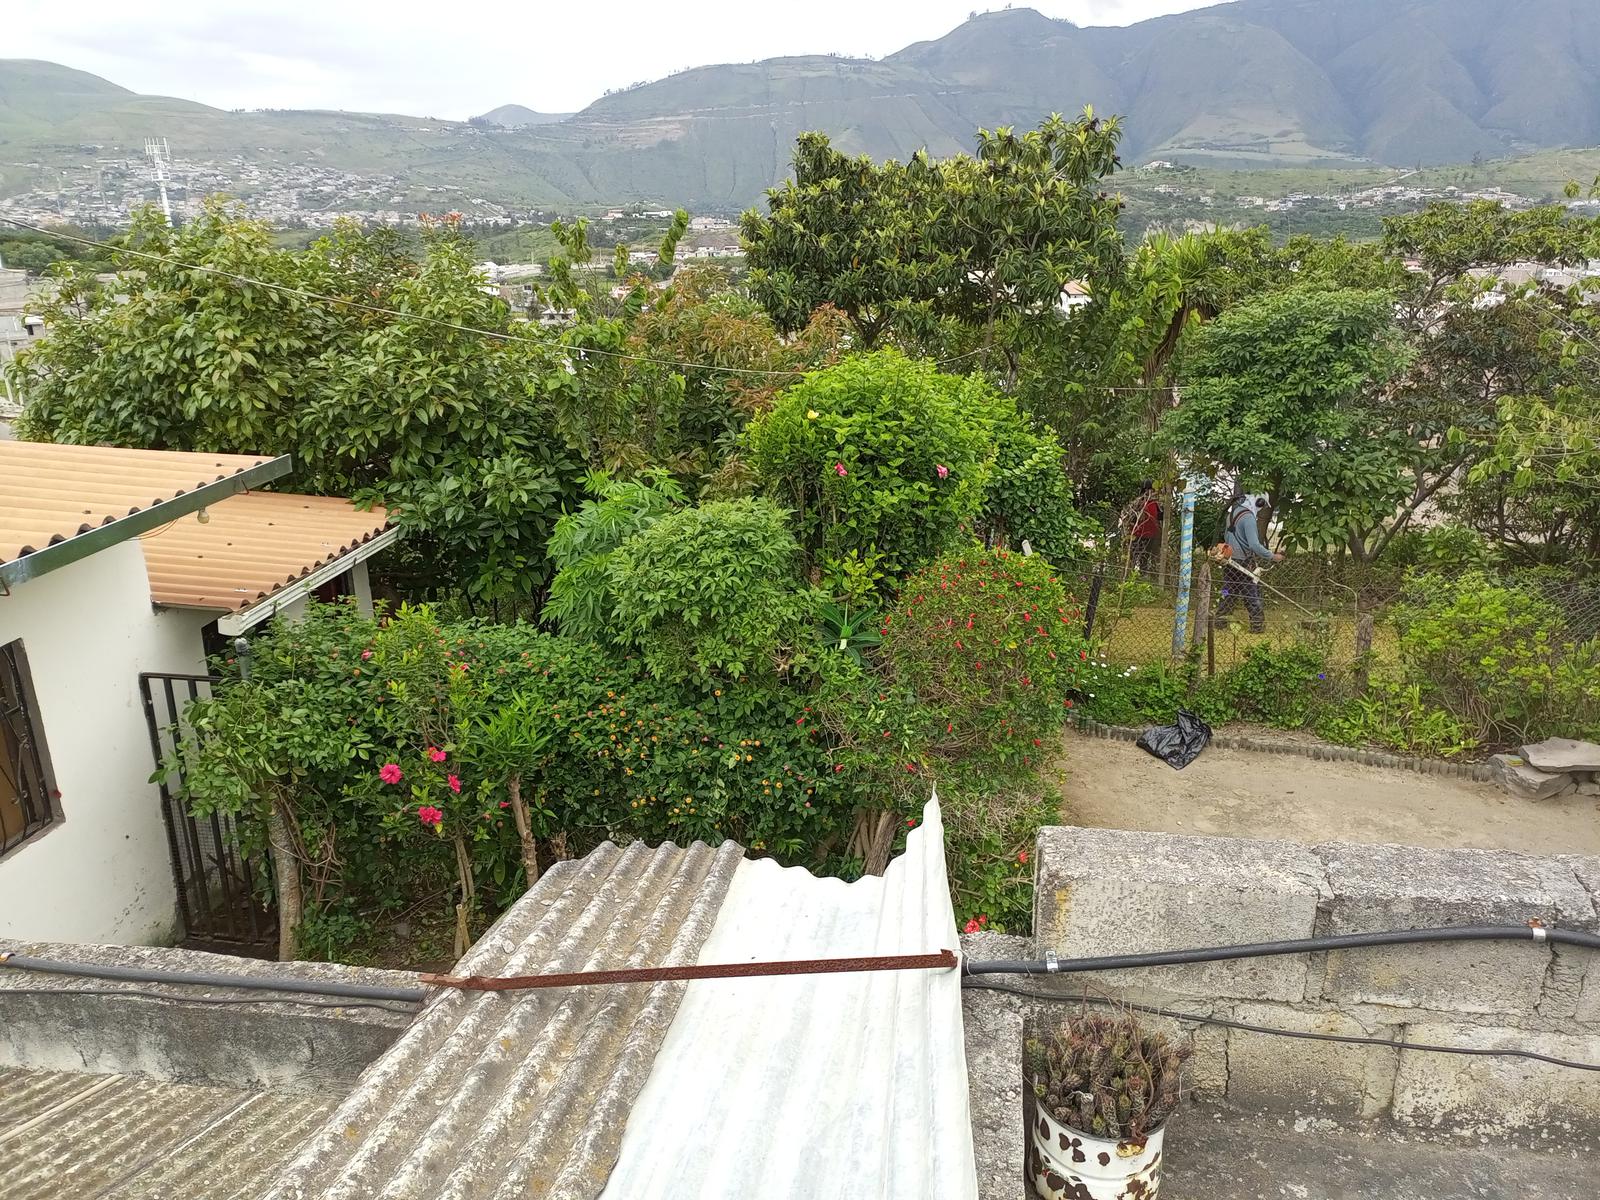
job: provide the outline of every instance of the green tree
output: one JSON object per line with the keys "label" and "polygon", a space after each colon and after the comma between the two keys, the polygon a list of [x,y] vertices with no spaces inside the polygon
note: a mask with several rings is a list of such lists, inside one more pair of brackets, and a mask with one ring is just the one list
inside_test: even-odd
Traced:
{"label": "green tree", "polygon": [[1453,472],[1442,444],[1444,430],[1425,430],[1412,423],[1403,405],[1392,402],[1387,385],[1404,365],[1404,353],[1393,324],[1392,301],[1384,292],[1294,290],[1269,294],[1236,307],[1193,333],[1181,367],[1182,402],[1162,419],[1163,434],[1182,460],[1239,475],[1245,484],[1266,485],[1277,499],[1289,539],[1309,548],[1346,547],[1359,562],[1377,557],[1416,510]]}
{"label": "green tree", "polygon": [[817,309],[829,304],[849,318],[864,349],[874,348],[891,332],[913,340],[934,334],[941,319],[980,333],[983,347],[1004,346],[1020,324],[1059,317],[1058,305],[1067,283],[1106,275],[1120,257],[1119,200],[1102,190],[1102,179],[1116,168],[1120,124],[1087,111],[1074,122],[1052,115],[1037,129],[1018,134],[1009,128],[979,131],[977,154],[936,161],[921,151],[905,163],[842,155],[819,133],[803,134],[796,145],[793,179],[768,193],[768,213],[746,212],[742,228],[755,294],[782,331],[802,329]]}

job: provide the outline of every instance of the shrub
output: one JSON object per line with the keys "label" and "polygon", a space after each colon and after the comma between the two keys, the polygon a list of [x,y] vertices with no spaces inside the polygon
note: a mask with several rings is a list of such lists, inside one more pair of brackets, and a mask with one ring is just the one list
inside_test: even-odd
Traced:
{"label": "shrub", "polygon": [[995,447],[978,520],[978,530],[988,543],[1020,550],[1023,540],[1058,567],[1085,556],[1084,540],[1101,532],[1098,525],[1080,515],[1073,505],[1071,484],[1063,468],[1064,451],[1055,434],[1032,427],[1027,417],[1018,413],[1008,398],[998,400],[993,427]]}
{"label": "shrub", "polygon": [[[1189,696],[1193,672],[1185,667],[1174,668],[1166,664],[1120,666],[1109,663],[1101,650],[1089,656],[1075,680],[1072,695],[1084,714],[1107,724],[1125,726],[1172,723],[1179,708],[1195,708]],[[1209,722],[1219,719],[1214,711],[1199,712]]]}
{"label": "shrub", "polygon": [[853,357],[810,376],[781,395],[772,410],[752,423],[748,432],[750,459],[765,492],[790,511],[798,537],[812,564],[876,554],[876,568],[890,579],[937,556],[978,512],[985,491],[987,466],[992,448],[986,415],[996,400],[981,380],[941,374],[930,364],[887,350]]}
{"label": "shrub", "polygon": [[1422,698],[1456,716],[1473,739],[1492,744],[1513,745],[1547,736],[1588,736],[1600,731],[1600,647],[1594,642],[1576,642],[1566,633],[1558,607],[1533,591],[1507,586],[1476,570],[1453,579],[1436,576],[1414,576],[1392,613],[1406,683],[1419,687]]}
{"label": "shrub", "polygon": [[1215,723],[1236,720],[1250,721],[1286,729],[1303,729],[1313,724],[1331,697],[1332,690],[1327,662],[1320,649],[1304,644],[1284,646],[1258,644],[1251,646],[1242,662],[1197,687],[1191,708]]}
{"label": "shrub", "polygon": [[816,598],[798,583],[798,549],[781,510],[763,499],[715,502],[667,514],[624,542],[611,556],[607,567],[613,599],[614,636],[619,645],[636,649],[657,679],[771,679],[788,668],[816,608]]}
{"label": "shrub", "polygon": [[558,520],[547,548],[555,572],[545,613],[558,621],[564,634],[594,640],[603,638],[611,626],[615,600],[611,588],[609,566],[611,555],[626,541],[687,500],[681,490],[669,480],[659,480],[653,485],[640,481],[619,481],[595,472],[585,483],[591,499]]}
{"label": "shrub", "polygon": [[1078,629],[1082,614],[1043,558],[973,547],[943,557],[905,579],[881,631],[894,674],[928,710],[931,752],[945,760],[976,759],[989,763],[1029,766],[1038,759],[1042,738],[1056,734],[1068,703],[1067,693],[1087,654]]}
{"label": "shrub", "polygon": [[1392,679],[1374,679],[1367,693],[1327,710],[1318,721],[1317,732],[1329,741],[1347,745],[1374,743],[1405,753],[1429,756],[1453,757],[1476,748],[1478,742],[1459,719],[1445,710],[1427,705],[1419,685],[1406,685]]}

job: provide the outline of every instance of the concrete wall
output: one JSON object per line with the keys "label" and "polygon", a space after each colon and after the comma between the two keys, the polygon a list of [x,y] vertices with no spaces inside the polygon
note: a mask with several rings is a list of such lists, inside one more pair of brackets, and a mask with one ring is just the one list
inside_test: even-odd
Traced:
{"label": "concrete wall", "polygon": [[200,634],[204,614],[152,609],[143,553],[136,540],[105,549],[71,565],[17,585],[0,600],[0,644],[21,638],[28,655],[43,733],[60,797],[61,818],[0,858],[0,937],[136,944],[169,941],[174,934],[176,901],[157,791],[147,781],[154,767],[137,678],[140,672],[197,673],[204,668]]}
{"label": "concrete wall", "polygon": [[[241,1088],[272,1087],[302,1092],[343,1094],[414,1018],[414,1006],[396,1002],[353,1007],[338,1006],[338,1000],[216,987],[116,982],[0,968],[0,1069],[11,1067],[99,1074],[133,1074],[182,1083]],[[170,971],[263,975],[383,987],[416,987],[413,974],[322,963],[270,963],[178,949],[0,942],[0,948],[40,958]]]}
{"label": "concrete wall", "polygon": [[[1035,948],[1066,958],[1434,926],[1550,924],[1599,932],[1600,859],[1547,858],[1504,852],[1187,837],[1145,832],[1048,828],[1040,831],[1036,855]],[[1457,1046],[1524,1049],[1575,1060],[1600,1062],[1600,953],[1530,942],[1422,945],[1264,958],[1247,961],[1061,977],[1057,987],[1092,990],[1234,1020],[1288,1029]],[[1213,1028],[1197,1033],[1193,1079],[1198,1095],[1251,1109],[1349,1119],[1387,1118],[1406,1126],[1469,1139],[1487,1135],[1529,1142],[1600,1137],[1600,1087],[1594,1074],[1515,1058],[1462,1056],[1307,1041]]]}

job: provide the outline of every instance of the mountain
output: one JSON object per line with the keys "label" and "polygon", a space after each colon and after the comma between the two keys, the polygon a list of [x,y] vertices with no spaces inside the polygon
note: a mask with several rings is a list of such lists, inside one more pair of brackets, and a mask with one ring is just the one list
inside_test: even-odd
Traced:
{"label": "mountain", "polygon": [[536,111],[517,104],[506,104],[471,119],[470,123],[495,125],[507,128],[517,128],[558,123],[571,117],[573,113],[548,113]]}
{"label": "mountain", "polygon": [[922,147],[941,155],[970,147],[975,127],[1033,124],[1052,111],[1074,113],[1085,104],[1125,118],[1124,160],[1159,158],[1225,167],[1435,164],[1559,147],[1600,145],[1600,4],[1593,0],[1240,0],[1118,28],[1078,27],[1024,8],[977,15],[942,38],[911,45],[881,61],[807,55],[699,68],[609,95],[566,118],[509,105],[464,124],[393,115],[287,111],[230,113],[175,99],[139,96],[92,76],[44,63],[0,60],[0,195],[13,194],[74,162],[82,167],[116,148],[136,154],[145,136],[166,136],[177,160],[265,159],[282,166],[299,162],[385,180],[383,189],[410,194],[443,187],[503,202],[569,206],[645,200],[719,210],[747,205],[785,173],[796,134],[822,128],[847,151],[903,157]]}

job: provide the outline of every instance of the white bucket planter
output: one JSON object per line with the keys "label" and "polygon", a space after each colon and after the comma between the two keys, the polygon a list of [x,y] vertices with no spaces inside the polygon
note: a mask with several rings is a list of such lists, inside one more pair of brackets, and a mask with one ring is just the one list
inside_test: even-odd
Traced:
{"label": "white bucket planter", "polygon": [[1048,1114],[1042,1104],[1035,1106],[1029,1162],[1030,1172],[1039,1195],[1046,1200],[1154,1200],[1158,1193],[1164,1129],[1157,1129],[1141,1141],[1101,1139],[1064,1126]]}

